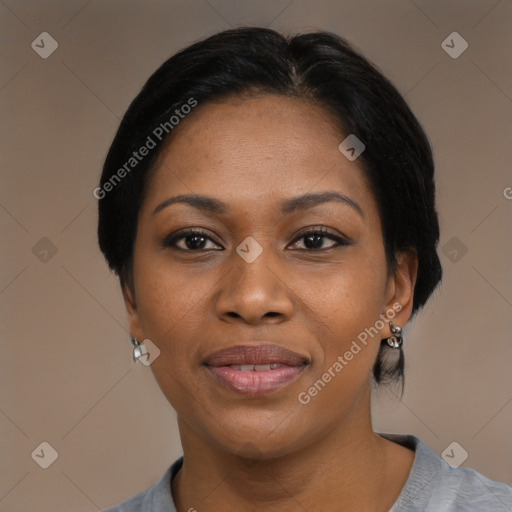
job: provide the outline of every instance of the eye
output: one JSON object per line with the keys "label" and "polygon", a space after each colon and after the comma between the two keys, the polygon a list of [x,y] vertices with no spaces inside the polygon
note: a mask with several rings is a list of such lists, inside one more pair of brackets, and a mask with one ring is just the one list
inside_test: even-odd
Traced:
{"label": "eye", "polygon": [[[190,229],[169,235],[163,242],[163,246],[172,248],[183,251],[191,252],[213,250],[224,250],[209,232],[201,229]],[[313,251],[328,250],[340,246],[345,246],[350,245],[349,241],[331,232],[324,227],[322,226],[303,232],[291,245],[299,246],[298,241],[304,239],[304,248],[298,248],[298,250],[307,251]],[[326,239],[330,239],[333,243],[326,247],[323,246]],[[209,241],[213,246],[208,247]],[[291,248],[297,249],[296,246]]]}
{"label": "eye", "polygon": [[211,234],[201,229],[189,229],[179,233],[175,233],[167,237],[163,242],[163,247],[169,247],[184,251],[217,250],[224,250],[221,248],[207,247],[208,241],[211,242],[218,247],[220,245],[212,239]]}
{"label": "eye", "polygon": [[[304,239],[303,245],[306,247],[298,250],[310,250],[315,251],[332,249],[339,246],[346,246],[350,243],[345,239],[329,231],[324,226],[312,229],[303,233],[291,244],[296,246],[298,241]],[[325,239],[329,239],[335,242],[327,247],[323,246]]]}

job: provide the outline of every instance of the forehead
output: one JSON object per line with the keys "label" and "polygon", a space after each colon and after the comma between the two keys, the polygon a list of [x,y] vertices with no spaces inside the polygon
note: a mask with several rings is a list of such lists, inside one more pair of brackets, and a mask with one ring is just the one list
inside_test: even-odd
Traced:
{"label": "forehead", "polygon": [[154,171],[147,192],[148,208],[171,194],[201,193],[216,196],[228,203],[269,202],[274,196],[283,198],[320,190],[336,190],[351,197],[359,203],[371,203],[373,199],[363,172],[357,161],[351,162],[340,153],[338,146],[345,137],[336,118],[318,105],[301,99],[274,95],[262,95],[254,97],[234,98],[200,105],[177,126],[170,139],[166,142],[154,164]]}

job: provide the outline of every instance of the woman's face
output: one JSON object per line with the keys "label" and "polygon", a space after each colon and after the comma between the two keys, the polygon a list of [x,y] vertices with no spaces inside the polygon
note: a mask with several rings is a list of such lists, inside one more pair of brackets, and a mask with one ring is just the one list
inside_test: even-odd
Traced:
{"label": "woman's face", "polygon": [[[181,429],[229,453],[243,453],[244,446],[255,445],[265,457],[289,453],[314,442],[343,425],[348,429],[369,420],[370,375],[382,338],[391,335],[384,316],[400,301],[404,309],[394,317],[394,324],[403,325],[409,315],[412,283],[407,281],[407,268],[399,278],[388,276],[378,208],[358,163],[345,158],[338,148],[344,137],[321,109],[298,99],[267,95],[244,100],[234,99],[200,106],[179,125],[158,159],[140,212],[134,252],[134,293],[124,288],[132,337],[151,340],[161,351],[151,366],[160,387],[177,412]],[[170,202],[169,198],[191,194],[208,198],[194,203]],[[186,230],[201,231],[191,236]]]}

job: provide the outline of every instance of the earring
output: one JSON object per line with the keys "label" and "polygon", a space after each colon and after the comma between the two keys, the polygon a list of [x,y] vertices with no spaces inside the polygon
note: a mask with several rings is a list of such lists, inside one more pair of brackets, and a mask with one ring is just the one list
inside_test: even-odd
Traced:
{"label": "earring", "polygon": [[142,352],[143,347],[142,343],[139,343],[136,338],[129,337],[131,341],[134,346],[133,353],[133,358],[134,364],[143,354],[143,350]]}
{"label": "earring", "polygon": [[387,343],[390,347],[400,349],[403,343],[402,330],[399,326],[394,325],[391,321],[389,321],[390,329],[392,334],[393,335],[386,339]]}

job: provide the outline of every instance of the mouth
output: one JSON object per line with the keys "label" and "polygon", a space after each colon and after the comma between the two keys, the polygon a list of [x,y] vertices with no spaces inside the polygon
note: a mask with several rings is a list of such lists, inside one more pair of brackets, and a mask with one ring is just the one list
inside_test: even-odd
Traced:
{"label": "mouth", "polygon": [[239,345],[218,351],[209,356],[203,364],[207,371],[215,380],[231,390],[243,395],[254,397],[273,392],[286,386],[297,379],[311,362],[304,356],[280,346],[270,345]]}

